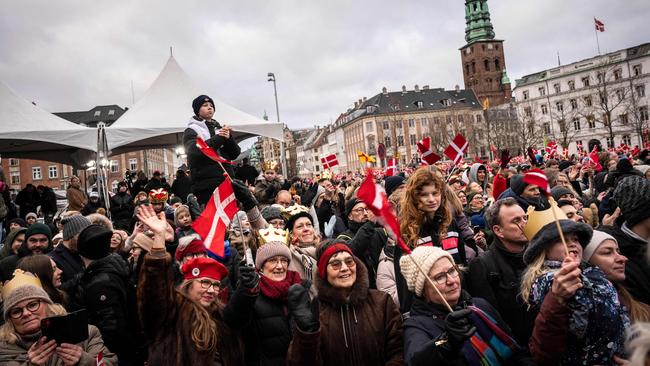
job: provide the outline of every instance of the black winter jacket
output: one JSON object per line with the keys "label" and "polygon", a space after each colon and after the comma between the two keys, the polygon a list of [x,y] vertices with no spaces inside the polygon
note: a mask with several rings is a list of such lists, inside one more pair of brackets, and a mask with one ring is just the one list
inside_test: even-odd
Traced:
{"label": "black winter jacket", "polygon": [[116,228],[123,229],[128,229],[134,212],[134,205],[132,197],[128,193],[124,192],[119,192],[110,198],[110,210],[112,219],[115,224]]}
{"label": "black winter jacket", "polygon": [[63,284],[73,280],[75,276],[84,270],[82,261],[79,255],[67,248],[64,244],[59,244],[49,255],[56,264],[58,268],[62,270],[61,279]]}

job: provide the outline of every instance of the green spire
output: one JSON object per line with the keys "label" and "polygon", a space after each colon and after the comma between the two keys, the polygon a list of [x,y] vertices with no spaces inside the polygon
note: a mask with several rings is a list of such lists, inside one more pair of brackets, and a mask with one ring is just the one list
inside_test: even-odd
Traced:
{"label": "green spire", "polygon": [[481,40],[489,40],[494,39],[495,35],[490,18],[489,10],[487,4],[487,0],[465,0],[465,12],[466,26],[465,31],[466,33],[465,38],[468,44]]}
{"label": "green spire", "polygon": [[501,83],[502,85],[509,84],[510,84],[510,82],[509,78],[505,69],[502,72]]}

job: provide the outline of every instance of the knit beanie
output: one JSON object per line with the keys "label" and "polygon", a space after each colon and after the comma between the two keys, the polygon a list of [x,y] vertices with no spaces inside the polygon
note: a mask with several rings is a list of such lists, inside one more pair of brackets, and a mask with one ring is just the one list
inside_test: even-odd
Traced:
{"label": "knit beanie", "polygon": [[179,244],[176,250],[175,256],[176,260],[180,262],[185,256],[192,254],[207,254],[208,253],[203,241],[198,234],[193,234],[179,238]]}
{"label": "knit beanie", "polygon": [[[557,229],[555,221],[553,221],[542,227],[535,235],[526,248],[523,256],[523,260],[526,265],[530,264],[542,253],[560,240],[560,236]],[[565,237],[569,234],[575,234],[578,236],[578,240],[583,249],[585,248],[592,238],[593,229],[589,225],[572,221],[567,219],[559,219],[560,227]]]}
{"label": "knit beanie", "polygon": [[267,260],[276,256],[282,256],[286,258],[290,261],[291,259],[291,253],[289,249],[285,244],[277,242],[270,242],[263,245],[257,250],[256,255],[255,266],[260,271],[264,264]]}
{"label": "knit beanie", "polygon": [[593,230],[593,235],[590,241],[587,245],[583,250],[582,259],[588,262],[592,256],[601,244],[606,240],[612,240],[618,244],[617,240],[609,234],[605,232],[597,230]]}
{"label": "knit beanie", "polygon": [[627,226],[631,227],[642,221],[650,216],[650,180],[637,176],[630,176],[621,180],[618,184],[614,192],[613,196],[617,203],[625,220]]}
{"label": "knit beanie", "polygon": [[47,236],[49,242],[51,243],[52,233],[49,227],[46,225],[42,223],[34,223],[28,227],[25,233],[25,242],[27,242],[28,238],[32,236],[32,235],[41,234]]}
{"label": "knit beanie", "polygon": [[21,218],[15,218],[11,220],[7,223],[7,227],[9,227],[12,223],[16,223],[17,224],[21,227],[25,227],[27,226],[25,220],[24,220]]}
{"label": "knit beanie", "polygon": [[468,206],[469,204],[476,195],[482,195],[482,193],[479,193],[473,191],[466,195],[467,201]]}
{"label": "knit beanie", "polygon": [[521,195],[528,184],[523,181],[523,175],[519,174],[515,175],[510,178],[510,187],[515,194],[519,196]]}
{"label": "knit beanie", "polygon": [[3,305],[3,316],[5,320],[8,320],[10,310],[18,303],[24,300],[31,299],[38,299],[50,304],[53,303],[45,291],[43,290],[42,285],[38,277],[29,272],[25,272],[19,269],[14,271],[14,277],[4,285],[2,292],[4,302]]}
{"label": "knit beanie", "polygon": [[186,205],[181,205],[175,209],[174,212],[174,225],[177,227],[179,227],[178,216],[179,216],[181,212],[186,212],[189,216],[190,214],[190,210],[188,206]]}
{"label": "knit beanie", "polygon": [[411,254],[403,255],[400,259],[400,266],[401,272],[406,281],[408,289],[419,297],[421,297],[423,292],[426,277],[418,270],[417,266],[413,263],[413,259],[417,262],[425,273],[428,274],[435,262],[442,258],[448,258],[451,263],[455,264],[452,256],[446,251],[438,247],[428,246],[419,246],[413,250]]}
{"label": "knit beanie", "polygon": [[82,215],[71,215],[73,216],[66,217],[61,220],[61,224],[64,226],[63,231],[63,241],[68,241],[69,240],[91,224],[89,219]]}
{"label": "knit beanie", "polygon": [[551,193],[555,201],[559,201],[561,196],[568,194],[573,194],[573,192],[569,189],[563,186],[556,186],[551,189]]}
{"label": "knit beanie", "polygon": [[39,217],[33,212],[29,212],[25,217],[26,220],[30,218],[30,217],[34,217],[32,218],[36,219]]}
{"label": "knit beanie", "polygon": [[110,242],[112,235],[112,231],[100,225],[93,224],[88,226],[80,232],[77,242],[77,250],[79,255],[87,259],[95,260],[103,258],[110,254]]}
{"label": "knit beanie", "polygon": [[293,231],[293,227],[298,218],[304,217],[308,218],[312,224],[313,226],[313,219],[311,215],[307,212],[299,212],[288,219],[285,227],[290,231]]}
{"label": "knit beanie", "polygon": [[345,213],[346,217],[349,216],[352,211],[357,204],[362,203],[362,201],[355,197],[352,198],[346,202],[345,207]]}
{"label": "knit beanie", "polygon": [[406,178],[402,176],[398,175],[396,175],[385,178],[385,186],[384,186],[386,193],[387,197],[391,197],[389,196],[398,188],[402,185],[405,184]]}
{"label": "knit beanie", "polygon": [[326,277],[326,269],[330,258],[335,254],[341,252],[346,252],[350,254],[354,257],[353,252],[345,242],[338,240],[326,240],[321,243],[317,249],[317,258],[316,256],[318,272],[320,278],[325,279]]}
{"label": "knit beanie", "polygon": [[195,115],[198,117],[199,115],[199,111],[202,105],[206,102],[208,102],[212,104],[214,110],[215,106],[213,99],[206,95],[200,95],[193,100],[192,105],[193,110]]}
{"label": "knit beanie", "polygon": [[283,219],[280,208],[274,205],[270,205],[263,208],[261,212],[262,217],[268,222],[273,219]]}

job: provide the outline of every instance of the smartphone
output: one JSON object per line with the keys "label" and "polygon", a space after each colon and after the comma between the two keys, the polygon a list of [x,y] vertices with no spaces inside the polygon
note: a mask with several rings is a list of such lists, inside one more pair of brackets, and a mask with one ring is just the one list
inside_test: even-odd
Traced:
{"label": "smartphone", "polygon": [[42,335],[46,337],[49,340],[54,339],[59,346],[61,343],[76,344],[82,342],[88,339],[88,320],[87,311],[83,309],[66,315],[49,317],[41,320],[41,327]]}

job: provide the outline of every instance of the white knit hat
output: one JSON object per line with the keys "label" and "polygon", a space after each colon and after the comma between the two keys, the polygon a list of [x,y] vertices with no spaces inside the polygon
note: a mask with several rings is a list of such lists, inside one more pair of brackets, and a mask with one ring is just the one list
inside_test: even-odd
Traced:
{"label": "white knit hat", "polygon": [[617,240],[614,237],[607,233],[602,231],[594,230],[591,240],[583,250],[582,259],[588,262],[592,256],[601,244],[606,240],[612,240],[618,244]]}
{"label": "white knit hat", "polygon": [[425,276],[418,270],[417,266],[413,263],[413,258],[418,263],[424,272],[428,274],[435,262],[442,258],[448,258],[451,263],[454,264],[453,257],[446,251],[438,247],[428,246],[420,246],[415,248],[410,255],[403,255],[400,259],[400,266],[401,272],[406,281],[409,291],[413,292],[418,296],[422,296],[424,285],[426,280]]}

